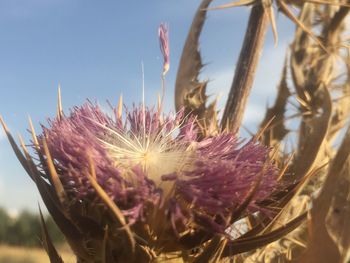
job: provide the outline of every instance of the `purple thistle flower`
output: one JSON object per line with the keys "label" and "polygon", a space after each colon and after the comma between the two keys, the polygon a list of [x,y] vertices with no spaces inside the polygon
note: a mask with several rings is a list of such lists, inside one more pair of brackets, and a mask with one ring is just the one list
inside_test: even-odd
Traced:
{"label": "purple thistle flower", "polygon": [[170,67],[170,55],[169,40],[169,36],[168,32],[169,28],[167,24],[163,23],[159,26],[159,27],[158,31],[160,47],[163,57],[163,77],[165,76],[168,71]]}
{"label": "purple thistle flower", "polygon": [[[96,198],[95,192],[84,172],[88,169],[90,157],[95,165],[97,182],[117,205],[131,224],[146,220],[149,206],[163,212],[163,221],[170,217],[170,223],[176,235],[183,231],[193,222],[212,231],[222,233],[229,226],[228,219],[235,208],[242,204],[256,182],[260,180],[255,193],[247,207],[248,212],[262,211],[256,203],[265,199],[274,191],[277,184],[277,168],[269,158],[269,149],[251,140],[244,144],[233,135],[225,133],[197,141],[197,133],[193,119],[181,124],[183,112],[162,116],[159,111],[134,106],[131,110],[126,110],[125,121],[118,117],[114,119],[102,112],[98,106],[89,103],[73,109],[70,116],[50,121],[48,127],[43,127],[43,134],[37,137],[41,142],[45,138],[63,186],[71,202],[93,202]],[[45,152],[41,149],[38,154],[45,157]]]}

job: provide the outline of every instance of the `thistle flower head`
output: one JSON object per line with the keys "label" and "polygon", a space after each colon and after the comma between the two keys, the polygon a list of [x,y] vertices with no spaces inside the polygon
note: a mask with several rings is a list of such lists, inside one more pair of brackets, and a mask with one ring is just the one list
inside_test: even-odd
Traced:
{"label": "thistle flower head", "polygon": [[[230,133],[220,133],[214,136],[204,137],[197,133],[196,120],[190,118],[181,111],[175,114],[163,115],[160,110],[141,106],[133,106],[130,110],[126,108],[124,114],[115,109],[115,116],[111,116],[103,112],[97,104],[87,103],[82,106],[73,108],[69,115],[60,114],[57,118],[48,121],[48,126],[42,126],[43,132],[37,137],[32,127],[34,149],[38,157],[36,161],[30,158],[24,144],[22,144],[26,156],[19,159],[27,158],[27,162],[23,162],[25,168],[37,186],[49,211],[64,234],[79,259],[96,262],[100,260],[103,255],[109,259],[105,262],[125,262],[131,254],[141,258],[139,262],[149,262],[156,254],[177,253],[183,249],[190,251],[205,244],[207,240],[219,235],[232,239],[228,229],[236,221],[249,215],[264,214],[269,218],[273,213],[267,208],[274,200],[278,183],[277,178],[278,170],[270,156],[270,149],[253,140],[245,141]],[[4,125],[11,143],[13,139]],[[14,150],[18,153],[17,146],[13,144]]]}
{"label": "thistle flower head", "polygon": [[[97,105],[89,103],[73,109],[69,117],[49,121],[49,127],[43,127],[43,132],[38,141],[45,139],[64,188],[72,202],[87,202],[96,199],[88,177],[82,172],[88,169],[90,159],[92,159],[96,170],[96,180],[127,217],[130,223],[144,220],[145,207],[150,204],[164,210],[170,217],[175,233],[183,231],[184,227],[195,224],[201,225],[204,220],[211,225],[213,231],[223,232],[229,226],[228,219],[232,210],[242,203],[256,182],[259,181],[259,185],[248,207],[248,211],[260,211],[256,201],[266,199],[276,187],[277,169],[269,158],[269,149],[252,141],[244,143],[231,134],[225,133],[199,141],[193,120],[182,123],[183,113],[163,115],[158,111],[135,106],[125,112],[125,119],[119,116],[113,118],[102,112]],[[40,150],[39,155],[45,156],[45,152]]]}
{"label": "thistle flower head", "polygon": [[[165,115],[161,113],[161,102],[157,110],[136,105],[122,113],[122,103],[114,110],[115,116],[106,115],[97,104],[89,103],[73,108],[68,116],[63,113],[59,97],[57,118],[49,121],[47,126],[42,126],[43,132],[37,137],[32,126],[33,144],[37,159],[32,158],[22,141],[23,152],[19,149],[1,118],[0,121],[21,163],[36,184],[46,206],[77,256],[79,262],[153,262],[158,256],[173,253],[177,257],[189,258],[192,262],[207,262],[209,258],[220,258],[247,251],[271,242],[299,224],[306,215],[301,215],[281,228],[265,233],[264,225],[273,221],[269,205],[278,210],[289,200],[287,194],[296,189],[295,185],[277,192],[279,170],[270,156],[270,149],[253,140],[243,141],[234,134],[219,131],[210,137],[205,133],[197,133],[198,122],[185,114],[183,110],[174,114]],[[159,28],[160,47],[164,58],[162,85],[164,97],[165,75],[169,69],[169,50],[168,27],[163,23]],[[243,237],[230,235],[228,230],[237,220],[256,217],[258,222]],[[55,262],[61,262],[48,239],[44,238],[48,252]]]}

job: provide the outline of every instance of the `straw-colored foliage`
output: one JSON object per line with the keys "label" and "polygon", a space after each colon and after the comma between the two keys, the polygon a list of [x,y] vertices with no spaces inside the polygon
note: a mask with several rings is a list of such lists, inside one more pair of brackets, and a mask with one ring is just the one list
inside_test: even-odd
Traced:
{"label": "straw-colored foliage", "polygon": [[[255,5],[251,14],[261,1],[264,10],[261,15],[269,20],[277,41],[277,27],[273,13],[276,7],[296,24],[295,38],[286,52],[286,58],[277,92],[275,103],[267,110],[258,135],[263,143],[277,149],[276,158],[282,167],[289,164],[281,179],[287,182],[302,182],[291,201],[284,206],[280,213],[262,233],[287,223],[290,219],[308,210],[308,220],[300,227],[279,240],[259,249],[255,252],[245,253],[234,257],[235,262],[348,262],[350,247],[349,235],[350,223],[350,179],[348,155],[350,151],[349,132],[344,135],[349,123],[350,103],[349,68],[349,34],[347,20],[350,5],[345,1],[266,1],[244,0],[234,2],[214,9],[228,8],[243,5]],[[242,74],[239,68],[239,60],[231,90],[233,103],[229,104],[230,94],[225,109],[228,124],[232,120],[237,123],[237,116],[229,116],[233,111],[244,111],[245,106],[239,96],[244,93],[239,89],[250,90],[251,84],[246,80],[238,79]],[[201,122],[217,122],[211,116]],[[238,58],[246,65],[248,56]],[[184,103],[184,107],[193,108],[191,104]],[[202,113],[213,109],[203,109]],[[241,53],[245,51],[244,42]],[[230,124],[222,128],[230,128]],[[262,17],[260,23],[265,23]],[[207,104],[204,99],[202,105]],[[215,127],[212,124],[206,127]]]}

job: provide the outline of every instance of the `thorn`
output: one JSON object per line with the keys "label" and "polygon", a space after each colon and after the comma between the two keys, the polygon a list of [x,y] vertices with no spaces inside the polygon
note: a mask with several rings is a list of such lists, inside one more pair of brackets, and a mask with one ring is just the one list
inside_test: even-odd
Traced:
{"label": "thorn", "polygon": [[158,106],[157,104],[158,108],[158,112],[162,111],[161,110],[161,104],[162,106],[161,97],[159,93],[158,96],[158,101],[157,102]]}
{"label": "thorn", "polygon": [[292,153],[288,158],[285,164],[282,169],[281,169],[279,174],[277,178],[277,181],[280,181],[283,177],[285,174],[285,173],[289,167],[289,164],[290,166],[292,160],[293,160],[295,153]]}
{"label": "thorn", "polygon": [[22,134],[18,134],[18,138],[19,138],[20,145],[22,148],[26,157],[30,156],[29,155],[28,151],[26,147],[22,136],[20,135]]}
{"label": "thorn", "polygon": [[277,154],[279,153],[281,142],[279,142],[273,146],[272,148],[271,157],[269,158],[273,159],[276,159]]}
{"label": "thorn", "polygon": [[36,150],[39,150],[40,149],[39,144],[35,131],[32,121],[31,117],[28,114],[28,118],[31,132],[32,137]]}
{"label": "thorn", "polygon": [[58,87],[58,94],[57,109],[57,117],[60,121],[62,119],[63,115],[62,105],[61,94],[61,86],[59,82]]}
{"label": "thorn", "polygon": [[7,135],[9,132],[9,130],[1,115],[0,116],[0,122],[3,128],[3,129]]}
{"label": "thorn", "polygon": [[274,40],[274,46],[276,49],[278,42],[278,36],[277,29],[274,12],[272,2],[271,0],[262,0],[262,4],[264,9],[265,14],[268,16],[268,19],[270,23],[273,34]]}
{"label": "thorn", "polygon": [[257,131],[259,132],[255,135],[254,140],[254,141],[258,141],[269,128],[276,116],[273,116],[270,120],[269,119],[265,125],[261,127],[260,131]]}
{"label": "thorn", "polygon": [[120,119],[121,119],[122,115],[123,99],[122,93],[119,98],[118,105],[117,117]]}

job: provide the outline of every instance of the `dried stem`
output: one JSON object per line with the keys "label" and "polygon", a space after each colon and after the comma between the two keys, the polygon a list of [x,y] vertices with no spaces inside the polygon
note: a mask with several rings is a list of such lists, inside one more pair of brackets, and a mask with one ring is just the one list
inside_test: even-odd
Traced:
{"label": "dried stem", "polygon": [[268,24],[268,16],[264,10],[263,6],[259,4],[254,6],[251,12],[245,37],[235,72],[235,74],[224,112],[221,125],[223,129],[228,128],[232,131],[237,131],[239,128],[242,121],[244,111],[253,82],[256,70],[261,53]]}

